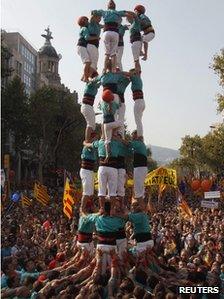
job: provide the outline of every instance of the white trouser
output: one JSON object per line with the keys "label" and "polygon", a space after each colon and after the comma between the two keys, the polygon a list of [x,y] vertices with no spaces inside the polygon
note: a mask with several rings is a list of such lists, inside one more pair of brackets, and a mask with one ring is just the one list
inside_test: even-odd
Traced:
{"label": "white trouser", "polygon": [[116,252],[117,247],[115,245],[111,245],[97,244],[97,249],[99,249],[103,252],[102,259],[102,274],[105,274],[106,270],[109,265],[110,268],[111,264],[111,257],[110,252],[111,250],[115,250]]}
{"label": "white trouser", "polygon": [[87,243],[81,243],[78,241],[77,240],[77,245],[79,248],[87,250],[92,256],[94,252],[94,247],[93,242]]}
{"label": "white trouser", "polygon": [[83,115],[86,121],[87,125],[87,127],[91,127],[94,131],[96,127],[95,120],[95,114],[93,106],[86,104],[82,104],[81,107],[81,112]]}
{"label": "white trouser", "polygon": [[127,248],[127,239],[125,238],[123,239],[117,239],[116,241],[118,254],[120,258],[123,258],[123,253],[126,252]]}
{"label": "white trouser", "polygon": [[151,249],[154,245],[154,241],[152,240],[147,240],[149,241],[142,242],[138,242],[136,248],[137,252],[142,252],[150,248]]}
{"label": "white trouser", "polygon": [[122,122],[120,121],[113,121],[115,122],[106,123],[105,122],[103,126],[104,128],[105,140],[105,144],[107,144],[111,142],[112,135],[113,131],[113,129],[120,128],[118,127],[122,126]]}
{"label": "white trouser", "polygon": [[121,168],[122,169],[118,169],[118,178],[117,191],[117,195],[123,197],[125,196],[125,188],[126,174],[126,170]]}
{"label": "white trouser", "polygon": [[145,168],[144,166],[142,167],[135,167],[134,170],[134,190],[135,198],[145,197],[144,196],[145,189],[144,187],[144,183],[147,173],[148,170],[146,166]]}
{"label": "white trouser", "polygon": [[121,71],[123,70],[122,61],[123,54],[124,48],[124,46],[118,46],[117,53],[117,66],[120,70]]}
{"label": "white trouser", "polygon": [[143,42],[147,42],[148,43],[152,40],[154,39],[155,35],[155,33],[154,32],[150,32],[146,34],[143,34],[142,38],[143,40]]}
{"label": "white trouser", "polygon": [[78,46],[77,48],[77,52],[78,54],[81,58],[83,64],[85,64],[89,62],[91,62],[89,54],[87,50],[87,47]]}
{"label": "white trouser", "polygon": [[118,122],[119,120],[121,124],[119,130],[118,130],[119,132],[122,136],[124,139],[124,130],[125,132],[124,128],[125,116],[126,107],[125,103],[121,103],[119,108],[118,111]]}
{"label": "white trouser", "polygon": [[117,194],[117,183],[118,171],[116,168],[104,166],[99,166],[98,173],[98,177],[99,187],[98,196],[106,196],[107,194],[107,186],[108,188],[108,195],[111,196],[116,196]]}
{"label": "white trouser", "polygon": [[132,54],[133,54],[134,61],[138,61],[140,57],[142,46],[142,42],[140,41],[137,41],[133,42],[131,46],[132,50]]}
{"label": "white trouser", "polygon": [[119,38],[119,34],[117,32],[111,31],[107,31],[103,33],[103,39],[105,47],[105,54],[109,56],[113,56],[116,55],[118,46]]}
{"label": "white trouser", "polygon": [[98,61],[99,57],[99,52],[98,48],[94,45],[90,44],[87,45],[87,49],[90,59],[91,63],[91,67],[95,70],[97,70]]}
{"label": "white trouser", "polygon": [[142,120],[143,112],[145,108],[145,103],[144,99],[136,99],[134,103],[134,114],[136,126],[137,131],[137,135],[139,136],[143,136],[143,127]]}
{"label": "white trouser", "polygon": [[80,171],[80,175],[82,183],[82,194],[86,196],[92,196],[94,193],[94,172],[90,170],[88,170],[81,168]]}

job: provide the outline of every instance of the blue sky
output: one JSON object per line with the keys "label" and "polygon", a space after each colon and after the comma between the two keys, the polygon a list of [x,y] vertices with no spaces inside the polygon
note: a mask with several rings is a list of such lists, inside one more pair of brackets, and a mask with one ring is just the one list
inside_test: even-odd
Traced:
{"label": "blue sky", "polygon": [[[220,90],[218,79],[209,66],[212,62],[212,58],[224,45],[224,23],[223,18],[224,0],[172,0],[130,1],[118,0],[117,5],[118,9],[132,10],[135,5],[140,3],[145,5],[156,31],[156,36],[150,45],[150,60],[142,63],[145,99],[147,107],[143,118],[145,141],[151,144],[177,149],[181,144],[181,138],[187,134],[192,135],[196,134],[205,135],[209,130],[209,126],[213,123],[221,120],[221,116],[216,115],[216,107],[215,96]],[[58,52],[62,54],[62,58],[59,69],[62,82],[72,90],[76,90],[81,100],[84,85],[80,80],[82,69],[82,64],[76,52],[76,45],[79,29],[75,22],[80,15],[88,15],[92,9],[105,8],[107,1],[101,0],[63,0],[2,0],[2,28],[11,31],[19,31],[37,50],[43,45],[44,39],[40,36],[49,24],[54,38],[52,43]],[[133,113],[133,103],[129,86],[126,96],[127,109],[126,114],[126,121],[130,130],[135,128]],[[125,45],[124,64],[126,70],[133,66],[130,46],[127,32],[125,39]],[[102,45],[100,49],[101,61],[104,59]],[[102,69],[102,63],[98,66]],[[97,101],[99,100],[100,92]]]}

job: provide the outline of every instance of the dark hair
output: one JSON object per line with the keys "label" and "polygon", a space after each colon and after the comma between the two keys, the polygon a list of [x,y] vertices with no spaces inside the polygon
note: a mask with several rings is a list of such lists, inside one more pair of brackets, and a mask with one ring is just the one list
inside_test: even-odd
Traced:
{"label": "dark hair", "polygon": [[152,295],[149,293],[145,293],[144,297],[142,298],[145,299],[152,299]]}
{"label": "dark hair", "polygon": [[14,286],[13,286],[15,282],[16,278],[17,277],[9,277],[8,279],[7,277],[7,281],[6,279],[8,287],[10,288],[14,288]]}
{"label": "dark hair", "polygon": [[47,279],[51,280],[49,281],[56,279],[60,276],[60,272],[55,270],[51,271],[47,274]]}
{"label": "dark hair", "polygon": [[27,276],[24,280],[23,285],[25,286],[29,286],[30,284],[34,285],[33,284],[37,279],[37,278],[29,276]]}
{"label": "dark hair", "polygon": [[108,201],[106,201],[104,206],[106,214],[110,214],[111,208],[111,203]]}
{"label": "dark hair", "polygon": [[88,297],[88,299],[101,299],[102,297],[98,294],[100,293],[94,292],[96,293],[91,293]]}
{"label": "dark hair", "polygon": [[92,287],[91,292],[94,293],[98,293],[102,298],[104,294],[104,289],[102,285],[100,285],[94,284]]}
{"label": "dark hair", "polygon": [[12,262],[12,257],[5,257],[2,262],[2,270],[5,274],[5,271],[7,271],[9,267],[9,266]]}
{"label": "dark hair", "polygon": [[140,299],[144,296],[145,292],[145,291],[142,287],[138,286],[136,286],[133,292],[133,296],[134,295],[136,299]]}
{"label": "dark hair", "polygon": [[135,275],[135,280],[139,283],[140,283],[144,285],[146,285],[147,281],[147,276],[146,272],[140,269],[137,269]]}
{"label": "dark hair", "polygon": [[133,291],[135,287],[134,283],[133,282],[130,278],[127,278],[123,279],[123,280],[120,286],[121,291],[126,291],[128,293],[134,292]]}
{"label": "dark hair", "polygon": [[147,280],[147,286],[151,288],[152,289],[156,288],[155,287],[159,282],[158,278],[156,276],[152,275],[153,276],[149,276]]}
{"label": "dark hair", "polygon": [[102,275],[102,274],[100,275],[94,279],[94,283],[95,285],[99,285],[105,287],[108,283],[108,277],[106,275]]}

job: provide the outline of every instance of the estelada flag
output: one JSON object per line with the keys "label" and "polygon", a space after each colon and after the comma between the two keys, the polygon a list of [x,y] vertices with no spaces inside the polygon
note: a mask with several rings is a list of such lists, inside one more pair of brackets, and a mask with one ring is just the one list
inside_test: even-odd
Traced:
{"label": "estelada flag", "polygon": [[181,216],[186,219],[190,219],[191,218],[193,214],[191,209],[187,203],[183,198],[181,195],[178,198],[178,205],[180,213]]}
{"label": "estelada flag", "polygon": [[34,186],[34,198],[44,206],[48,205],[50,201],[50,197],[48,193],[47,192],[47,187],[37,182],[36,182]]}
{"label": "estelada flag", "polygon": [[31,199],[24,195],[22,195],[22,202],[21,200],[22,204],[23,207],[28,207],[32,205],[32,200]]}
{"label": "estelada flag", "polygon": [[66,178],[64,190],[63,197],[63,211],[66,216],[70,219],[72,218],[73,210],[73,206],[75,202],[74,201],[74,195],[75,189],[73,185],[71,184],[70,183],[68,178]]}

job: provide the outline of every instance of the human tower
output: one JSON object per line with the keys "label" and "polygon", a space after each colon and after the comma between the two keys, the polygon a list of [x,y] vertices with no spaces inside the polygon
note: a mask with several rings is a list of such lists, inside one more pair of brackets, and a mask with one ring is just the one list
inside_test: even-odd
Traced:
{"label": "human tower", "polygon": [[[82,61],[84,68],[81,80],[85,82],[85,86],[82,100],[81,111],[86,121],[85,139],[83,145],[80,174],[83,190],[81,208],[82,217],[80,219],[78,241],[82,244],[89,244],[91,232],[90,223],[94,222],[97,232],[100,237],[100,244],[114,246],[114,238],[112,245],[108,239],[109,232],[109,240],[114,233],[124,231],[125,219],[124,212],[122,217],[115,217],[116,211],[124,211],[124,204],[126,173],[126,157],[133,155],[134,200],[132,206],[134,214],[129,213],[127,217],[135,225],[137,220],[143,228],[137,232],[142,236],[138,240],[142,247],[149,245],[151,238],[147,215],[142,209],[142,204],[144,196],[144,183],[147,172],[147,151],[143,136],[142,118],[145,107],[141,70],[140,57],[144,62],[148,57],[148,43],[154,38],[155,33],[150,20],[146,15],[145,6],[137,5],[133,11],[117,11],[115,2],[111,0],[107,5],[107,10],[92,10],[90,18],[82,15],[78,20],[80,31],[77,49]],[[132,139],[128,142],[124,140],[125,102],[125,91],[130,83],[134,102],[134,114],[136,129],[132,134]],[[129,31],[134,67],[127,71],[123,71],[122,60],[124,49],[124,36],[126,31]],[[92,214],[86,215],[94,193],[94,168],[98,158],[98,175],[99,214]],[[95,131],[96,127],[94,106],[94,101],[100,86],[104,87],[99,105],[103,118],[101,129],[101,138],[97,140]],[[104,66],[101,75],[98,70],[99,48],[100,37],[104,43],[105,55]],[[128,24],[123,26],[122,20],[125,16]],[[126,234],[121,234],[124,239]],[[100,25],[102,19],[104,24]],[[101,29],[103,33],[101,38]]]}

